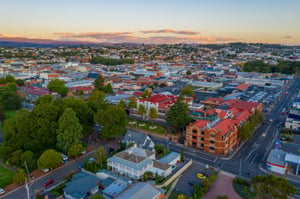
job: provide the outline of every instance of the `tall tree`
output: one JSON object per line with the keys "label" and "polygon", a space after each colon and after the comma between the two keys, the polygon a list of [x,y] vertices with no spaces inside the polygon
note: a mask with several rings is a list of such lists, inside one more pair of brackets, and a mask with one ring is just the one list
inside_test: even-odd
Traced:
{"label": "tall tree", "polygon": [[106,86],[104,86],[103,90],[106,94],[107,93],[113,94],[113,91],[112,86],[109,82]]}
{"label": "tall tree", "polygon": [[123,99],[121,100],[120,101],[118,105],[120,108],[125,109],[126,108],[126,104],[124,100]]}
{"label": "tall tree", "polygon": [[102,109],[106,109],[104,108],[108,105],[107,104],[105,100],[105,93],[101,91],[97,90],[99,89],[94,89],[91,95],[88,99],[88,102],[87,103],[89,108],[91,108],[95,114],[98,110]]}
{"label": "tall tree", "polygon": [[13,179],[13,183],[20,184],[24,184],[25,180],[28,176],[27,175],[23,169],[19,169],[17,173],[14,175]]}
{"label": "tall tree", "polygon": [[68,152],[68,156],[70,157],[74,157],[76,158],[84,149],[85,148],[81,145],[83,144],[74,144],[69,148]]}
{"label": "tall tree", "polygon": [[180,95],[176,102],[172,105],[170,109],[167,113],[167,123],[176,131],[181,130],[179,129],[183,128],[192,120],[188,113],[188,106],[184,101],[184,97],[181,95]]}
{"label": "tall tree", "polygon": [[21,106],[21,99],[18,94],[17,91],[15,83],[10,83],[3,87],[0,87],[0,103],[3,105],[4,109],[9,110],[16,110],[20,108]]}
{"label": "tall tree", "polygon": [[80,144],[81,142],[81,138],[83,137],[81,124],[80,124],[75,112],[70,108],[66,108],[63,114],[59,119],[58,123],[57,136],[57,148],[65,153],[67,153],[70,147],[74,144]]}
{"label": "tall tree", "polygon": [[36,169],[36,158],[35,160],[33,152],[29,151],[25,151],[21,156],[21,161],[23,168],[25,168],[26,170],[26,166],[27,164],[27,168],[30,170],[34,169],[35,167]]}
{"label": "tall tree", "polygon": [[57,92],[59,94],[63,97],[67,95],[68,91],[68,89],[65,85],[64,81],[57,79],[53,79],[55,80],[51,80],[48,85],[48,89],[51,91]]}
{"label": "tall tree", "polygon": [[100,75],[95,79],[94,83],[94,87],[100,91],[103,91],[104,87],[104,79],[102,75]]}
{"label": "tall tree", "polygon": [[150,120],[153,120],[157,118],[158,117],[158,113],[156,109],[153,107],[151,107],[149,111],[149,115],[148,116]]}
{"label": "tall tree", "polygon": [[147,112],[145,106],[142,104],[141,103],[138,107],[138,111],[137,111],[139,115],[143,118],[144,118],[144,116],[146,113]]}
{"label": "tall tree", "polygon": [[260,194],[262,198],[274,198],[287,199],[288,197],[296,194],[296,187],[290,184],[287,179],[283,178],[284,177],[279,177],[272,175],[266,175],[268,176],[263,175],[259,175],[251,179],[251,184],[255,191]]}
{"label": "tall tree", "polygon": [[61,154],[53,149],[49,149],[45,151],[44,151],[40,157],[39,158],[37,162],[38,168],[42,170],[45,169],[51,169],[57,166],[61,163]]}
{"label": "tall tree", "polygon": [[137,106],[136,102],[134,98],[130,98],[129,101],[129,105],[128,103],[129,108],[134,109],[132,108],[137,108]]}
{"label": "tall tree", "polygon": [[145,89],[142,95],[140,96],[144,99],[150,96],[150,92],[149,89]]}
{"label": "tall tree", "polygon": [[181,95],[188,96],[193,96],[194,94],[194,92],[192,88],[189,84],[187,84],[182,88],[181,93]]}
{"label": "tall tree", "polygon": [[97,164],[102,168],[104,162],[106,161],[107,157],[107,153],[104,147],[102,146],[100,146],[94,154],[94,157]]}
{"label": "tall tree", "polygon": [[121,108],[117,106],[108,106],[106,110],[101,110],[101,109],[95,114],[94,119],[95,122],[104,126],[101,133],[101,137],[106,138],[113,138],[125,132],[127,123],[127,115],[124,109]]}

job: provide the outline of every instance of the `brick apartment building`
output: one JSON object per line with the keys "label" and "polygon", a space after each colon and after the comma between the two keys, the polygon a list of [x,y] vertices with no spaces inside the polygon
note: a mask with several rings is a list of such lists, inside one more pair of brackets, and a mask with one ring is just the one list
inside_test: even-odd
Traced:
{"label": "brick apartment building", "polygon": [[237,125],[236,120],[218,118],[215,121],[197,120],[193,123],[189,124],[186,129],[186,136],[185,145],[190,146],[196,148],[202,149],[207,152],[214,153],[220,155],[226,155],[237,145],[238,141],[238,129]]}

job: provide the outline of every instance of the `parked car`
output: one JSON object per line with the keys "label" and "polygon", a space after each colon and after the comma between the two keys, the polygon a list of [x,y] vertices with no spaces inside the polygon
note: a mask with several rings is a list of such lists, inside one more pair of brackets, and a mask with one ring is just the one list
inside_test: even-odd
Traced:
{"label": "parked car", "polygon": [[206,172],[201,172],[201,174],[202,174],[206,177],[210,177],[210,174]]}
{"label": "parked car", "polygon": [[45,187],[55,182],[54,181],[53,179],[48,179],[47,181],[43,183],[44,188]]}
{"label": "parked car", "polygon": [[41,170],[45,173],[49,172],[49,168],[47,168],[45,169]]}
{"label": "parked car", "polygon": [[92,157],[88,159],[88,163],[91,163],[95,161],[95,159],[96,158]]}
{"label": "parked car", "polygon": [[68,156],[64,154],[61,154],[62,160],[64,163],[68,162]]}
{"label": "parked car", "polygon": [[197,176],[200,180],[205,180],[206,178],[206,176],[201,173],[198,173]]}
{"label": "parked car", "polygon": [[189,181],[189,185],[195,186],[193,185],[198,184],[194,181]]}
{"label": "parked car", "polygon": [[5,192],[6,191],[2,188],[0,188],[0,195],[4,194]]}

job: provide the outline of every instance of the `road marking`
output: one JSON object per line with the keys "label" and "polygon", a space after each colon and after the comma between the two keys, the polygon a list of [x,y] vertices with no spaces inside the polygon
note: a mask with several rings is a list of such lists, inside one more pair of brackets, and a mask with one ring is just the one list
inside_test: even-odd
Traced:
{"label": "road marking", "polygon": [[257,149],[260,144],[256,144],[258,145],[252,145],[256,147],[254,148],[253,148],[245,159],[245,161],[249,158],[252,153]]}

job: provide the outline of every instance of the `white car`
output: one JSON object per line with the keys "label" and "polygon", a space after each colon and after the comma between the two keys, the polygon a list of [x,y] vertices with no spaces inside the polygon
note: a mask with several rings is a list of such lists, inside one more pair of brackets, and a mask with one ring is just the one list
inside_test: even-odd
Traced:
{"label": "white car", "polygon": [[2,188],[0,188],[0,195],[4,194],[5,192],[6,191]]}
{"label": "white car", "polygon": [[41,170],[45,173],[49,172],[49,168],[47,168],[45,169]]}

